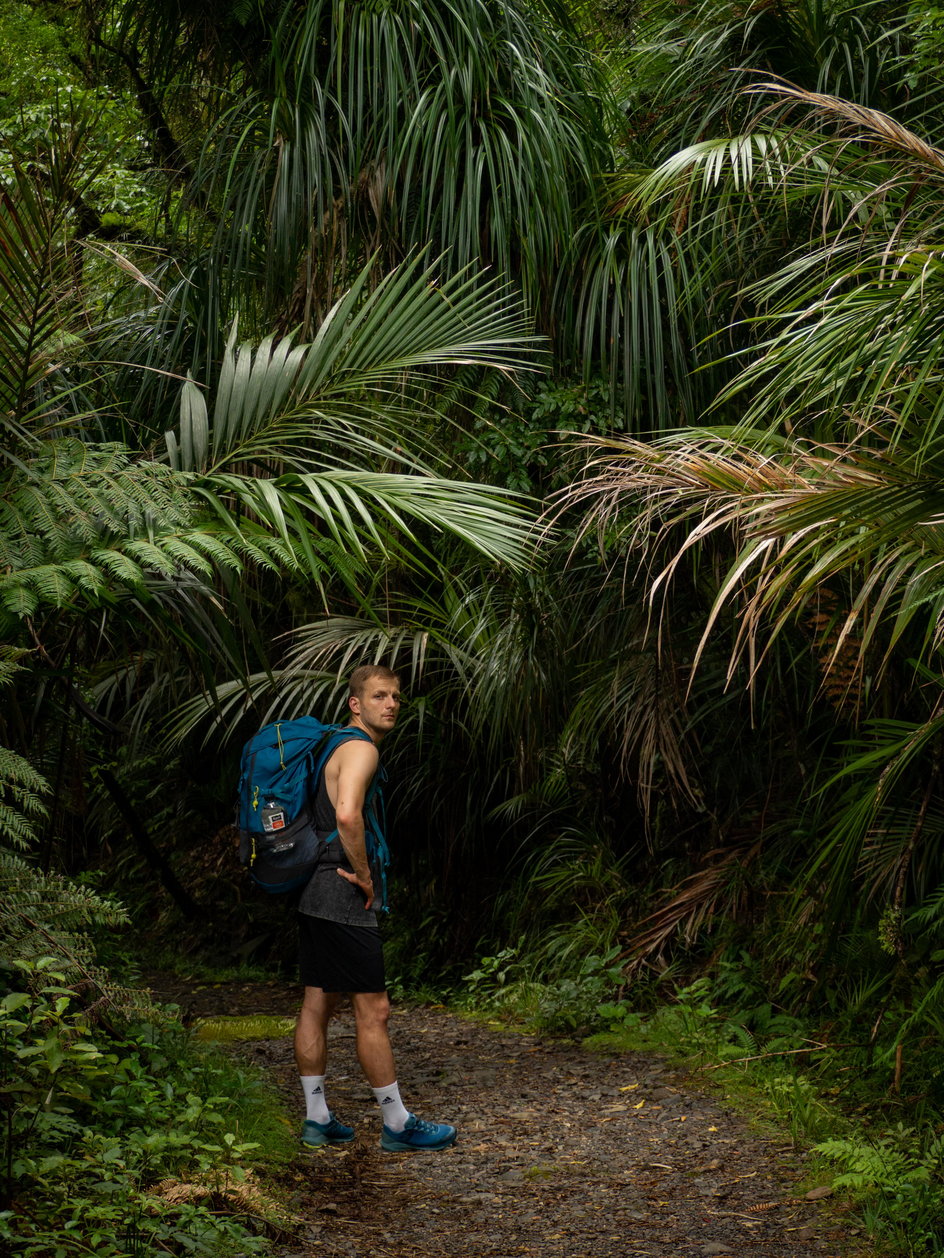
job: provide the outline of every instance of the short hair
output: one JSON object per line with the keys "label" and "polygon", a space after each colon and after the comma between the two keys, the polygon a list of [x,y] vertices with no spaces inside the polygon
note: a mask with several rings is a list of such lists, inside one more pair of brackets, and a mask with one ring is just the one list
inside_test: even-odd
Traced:
{"label": "short hair", "polygon": [[399,674],[395,671],[386,666],[377,664],[367,664],[355,668],[349,677],[349,697],[361,696],[372,679],[380,678],[386,681],[399,682]]}

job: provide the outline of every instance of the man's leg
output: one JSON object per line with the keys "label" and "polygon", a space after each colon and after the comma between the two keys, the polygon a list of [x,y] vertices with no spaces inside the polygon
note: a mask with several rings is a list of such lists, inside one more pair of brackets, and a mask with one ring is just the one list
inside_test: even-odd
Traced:
{"label": "man's leg", "polygon": [[390,1004],[386,992],[359,992],[350,994],[356,1022],[356,1044],[358,1059],[371,1088],[387,1086],[396,1078],[395,1064],[388,1031]]}
{"label": "man's leg", "polygon": [[327,1060],[327,1037],[328,1025],[340,999],[338,993],[326,993],[321,988],[306,986],[301,1007],[296,1023],[294,1043],[295,1058],[306,1103],[307,1116],[303,1126],[302,1141],[311,1148],[327,1144],[349,1143],[354,1137],[354,1131],[335,1119],[328,1109],[325,1093],[325,1079]]}
{"label": "man's leg", "polygon": [[339,993],[326,993],[321,988],[306,986],[301,1007],[297,1019],[294,1038],[294,1048],[296,1065],[301,1076],[323,1076],[326,1070],[327,1058],[327,1028],[339,1000]]}
{"label": "man's leg", "polygon": [[400,1097],[393,1054],[388,1031],[390,1005],[386,992],[361,992],[350,994],[355,1016],[357,1055],[365,1075],[381,1108],[383,1119],[382,1146],[389,1151],[446,1148],[456,1140],[456,1131],[451,1125],[430,1123],[419,1120],[406,1109]]}

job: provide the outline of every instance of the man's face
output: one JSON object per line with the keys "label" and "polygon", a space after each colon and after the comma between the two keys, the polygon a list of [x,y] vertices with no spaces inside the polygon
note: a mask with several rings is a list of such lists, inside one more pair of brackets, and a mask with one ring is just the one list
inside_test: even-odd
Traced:
{"label": "man's face", "polygon": [[349,701],[351,710],[368,732],[375,737],[382,737],[394,727],[399,712],[401,700],[399,682],[379,677],[369,679],[360,693],[351,697]]}

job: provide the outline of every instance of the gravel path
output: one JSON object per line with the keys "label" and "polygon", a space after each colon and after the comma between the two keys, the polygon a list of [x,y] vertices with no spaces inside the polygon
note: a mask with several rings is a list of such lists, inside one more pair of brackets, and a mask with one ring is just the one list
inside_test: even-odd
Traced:
{"label": "gravel path", "polygon": [[[596,1054],[569,1043],[500,1030],[436,1009],[397,1008],[391,1020],[403,1100],[423,1117],[456,1123],[460,1134],[455,1148],[435,1154],[386,1154],[380,1149],[378,1110],[356,1064],[351,1014],[342,1012],[333,1023],[327,1097],[333,1110],[359,1133],[351,1146],[299,1153],[292,1192],[300,1229],[278,1247],[277,1258],[476,1258],[632,1258],[645,1255],[661,1258],[833,1258],[877,1252],[848,1220],[840,1202],[805,1192],[803,1160],[788,1147],[752,1133],[745,1123],[654,1056]],[[191,1014],[292,1012],[298,990],[270,985],[190,993]],[[272,1072],[286,1099],[286,1122],[301,1123],[302,1103],[288,1038],[241,1044],[240,1053]]]}

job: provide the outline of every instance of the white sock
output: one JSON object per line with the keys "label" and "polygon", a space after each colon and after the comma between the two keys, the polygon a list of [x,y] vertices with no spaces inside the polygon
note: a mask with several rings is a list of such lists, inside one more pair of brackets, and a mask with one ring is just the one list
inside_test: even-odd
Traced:
{"label": "white sock", "polygon": [[306,1119],[325,1124],[331,1119],[325,1097],[325,1076],[300,1076],[301,1085],[305,1096],[307,1110]]}
{"label": "white sock", "polygon": [[397,1080],[389,1085],[372,1089],[381,1109],[384,1125],[395,1133],[402,1132],[410,1115],[401,1100]]}

